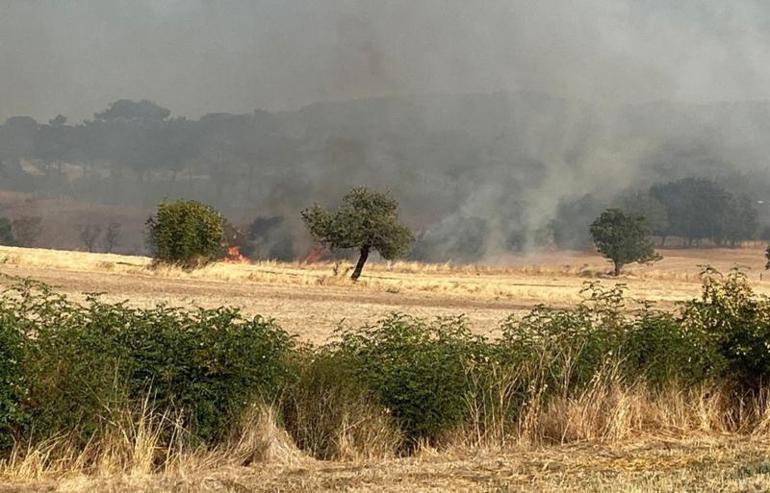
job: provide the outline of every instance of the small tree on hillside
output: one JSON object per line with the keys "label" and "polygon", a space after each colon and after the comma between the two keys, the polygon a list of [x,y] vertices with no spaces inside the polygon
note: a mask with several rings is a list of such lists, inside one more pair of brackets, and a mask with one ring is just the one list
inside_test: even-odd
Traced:
{"label": "small tree on hillside", "polygon": [[629,263],[636,262],[643,263],[658,260],[662,258],[654,251],[654,245],[650,237],[649,228],[644,217],[637,215],[627,215],[617,209],[609,209],[604,212],[592,223],[590,231],[597,249],[601,253],[612,261],[614,265],[614,275],[619,275],[623,266]]}
{"label": "small tree on hillside", "polygon": [[767,260],[766,267],[765,265],[766,270],[769,269],[770,269],[770,245],[768,245],[768,247],[766,249],[765,256]]}
{"label": "small tree on hillside", "polygon": [[108,224],[106,228],[103,240],[103,244],[104,248],[107,253],[112,253],[118,244],[120,239],[121,231],[121,223],[114,221]]}
{"label": "small tree on hillside", "polygon": [[4,217],[0,217],[0,245],[11,246],[16,246],[16,239],[13,233],[12,225],[10,220]]}
{"label": "small tree on hillside", "polygon": [[311,234],[317,241],[333,249],[359,249],[360,256],[351,277],[354,280],[358,279],[371,251],[376,249],[383,258],[390,260],[407,253],[414,238],[410,230],[399,222],[397,213],[398,203],[387,193],[372,191],[363,186],[352,190],[343,197],[341,207],[335,211],[328,211],[317,205],[302,211],[301,215]]}
{"label": "small tree on hillside", "polygon": [[89,252],[94,252],[97,241],[102,231],[102,226],[95,224],[87,224],[81,226],[79,231],[80,233],[80,237]]}
{"label": "small tree on hillside", "polygon": [[148,244],[154,259],[158,262],[179,264],[189,268],[220,258],[224,255],[224,218],[219,212],[208,206],[196,201],[179,200],[172,202],[164,202],[160,204],[155,215],[151,216],[146,223]]}

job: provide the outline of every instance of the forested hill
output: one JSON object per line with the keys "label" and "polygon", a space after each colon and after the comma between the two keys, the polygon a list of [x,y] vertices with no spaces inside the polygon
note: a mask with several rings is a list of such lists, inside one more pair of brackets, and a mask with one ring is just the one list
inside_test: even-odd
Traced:
{"label": "forested hill", "polygon": [[[767,158],[770,153],[770,105],[766,102],[691,104],[662,102],[637,105],[605,106],[534,93],[500,93],[369,99],[311,105],[294,112],[270,113],[259,110],[242,114],[214,113],[190,120],[152,102],[119,100],[84,122],[71,122],[59,115],[44,123],[25,116],[11,117],[0,128],[0,189],[16,193],[3,202],[11,214],[45,218],[61,211],[49,210],[52,203],[78,203],[78,210],[122,211],[132,237],[140,234],[143,213],[164,198],[183,197],[199,199],[224,210],[238,224],[268,225],[263,247],[283,256],[300,255],[308,244],[298,220],[298,210],[314,202],[332,203],[354,184],[391,190],[400,202],[402,214],[422,240],[415,252],[425,259],[467,259],[554,242],[553,228],[565,206],[580,200],[603,205],[611,204],[630,189],[647,190],[652,185],[693,176],[705,177],[737,196],[747,195],[754,204],[764,199],[769,184]],[[61,233],[45,237],[46,246],[57,246],[66,229],[81,230],[85,219],[76,224],[57,224]],[[757,206],[760,224],[769,222],[762,204]],[[140,250],[142,241],[135,238],[124,250]],[[595,211],[587,206],[584,220]]]}

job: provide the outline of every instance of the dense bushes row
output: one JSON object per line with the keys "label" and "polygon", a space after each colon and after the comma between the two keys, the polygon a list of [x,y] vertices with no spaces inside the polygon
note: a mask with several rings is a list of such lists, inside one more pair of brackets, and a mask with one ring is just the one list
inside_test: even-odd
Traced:
{"label": "dense bushes row", "polygon": [[235,310],[225,308],[188,312],[161,306],[150,309],[134,309],[121,304],[107,304],[92,296],[84,306],[73,303],[41,284],[25,281],[2,293],[0,304],[0,351],[4,357],[0,369],[0,425],[14,437],[40,439],[63,433],[83,444],[110,419],[110,412],[120,412],[123,404],[150,399],[158,410],[174,412],[200,440],[213,441],[222,437],[231,421],[247,405],[258,399],[275,398],[289,376],[286,358],[293,345],[291,338],[271,321],[260,318],[245,319]]}
{"label": "dense bushes row", "polygon": [[583,303],[572,311],[537,307],[524,317],[506,319],[499,338],[489,339],[472,333],[465,317],[445,318],[430,322],[396,313],[372,327],[340,329],[334,341],[322,347],[302,347],[273,322],[262,318],[247,319],[234,309],[186,311],[164,307],[139,309],[89,298],[81,307],[35,282],[23,281],[4,291],[0,304],[0,446],[7,451],[14,441],[66,435],[75,444],[84,445],[114,419],[113,414],[149,401],[157,412],[184,426],[194,444],[214,445],[227,436],[246,407],[255,402],[277,403],[285,426],[298,445],[320,457],[335,457],[344,443],[373,441],[371,434],[384,436],[403,451],[422,441],[439,442],[446,433],[463,426],[490,427],[490,415],[498,422],[515,422],[536,393],[539,400],[572,395],[589,385],[609,365],[629,385],[643,382],[654,391],[674,382],[692,384],[714,380],[731,384],[736,392],[751,392],[770,375],[770,301],[756,296],[740,272],[724,276],[707,270],[702,298],[685,303],[676,316],[644,306],[636,311],[626,307],[622,289],[587,284]]}

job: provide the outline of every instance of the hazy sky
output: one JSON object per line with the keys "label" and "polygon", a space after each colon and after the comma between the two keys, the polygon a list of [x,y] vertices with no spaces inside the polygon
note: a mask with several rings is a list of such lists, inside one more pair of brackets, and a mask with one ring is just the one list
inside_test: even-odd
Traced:
{"label": "hazy sky", "polygon": [[222,1],[0,0],[0,120],[23,113],[45,121],[60,112],[74,120],[85,119],[117,98],[148,98],[170,108],[176,114],[194,116],[213,111],[246,112],[256,109],[294,109],[313,102],[374,96],[437,92],[481,92],[526,89],[612,103],[668,99],[691,101],[770,99],[770,2],[759,0],[283,0]]}

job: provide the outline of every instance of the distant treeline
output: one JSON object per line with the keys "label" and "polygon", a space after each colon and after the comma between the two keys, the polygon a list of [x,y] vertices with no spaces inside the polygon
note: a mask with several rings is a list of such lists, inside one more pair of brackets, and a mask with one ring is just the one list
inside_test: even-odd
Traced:
{"label": "distant treeline", "polygon": [[[34,198],[60,198],[85,203],[150,210],[164,199],[195,199],[221,209],[246,237],[244,247],[257,257],[297,258],[306,254],[311,242],[300,220],[298,211],[314,202],[332,204],[350,188],[363,185],[394,192],[406,223],[417,235],[412,258],[431,261],[468,261],[536,247],[589,248],[588,226],[605,207],[616,206],[646,215],[659,241],[668,246],[710,244],[730,245],[760,236],[770,221],[770,211],[760,203],[770,183],[760,164],[770,150],[763,136],[770,131],[769,105],[690,106],[667,103],[623,107],[609,114],[602,108],[535,93],[386,98],[312,105],[295,112],[273,113],[259,110],[244,114],[214,113],[195,119],[173,116],[170,110],[150,101],[117,100],[91,119],[73,123],[60,114],[44,124],[26,116],[11,117],[0,126],[0,189],[25,193]],[[81,216],[35,246],[53,246],[66,230],[74,231],[66,245],[82,242],[87,249],[114,244],[103,237],[114,218],[98,218],[99,224],[89,228],[89,219]],[[121,218],[123,237],[132,236],[117,250],[139,249],[136,237],[147,217]],[[33,224],[38,216],[50,224],[50,210],[25,210],[18,226]],[[749,117],[754,133],[744,132]]]}
{"label": "distant treeline", "polygon": [[592,243],[587,229],[592,215],[598,215],[608,205],[646,218],[651,231],[657,238],[660,246],[701,246],[706,243],[717,246],[734,246],[743,241],[758,239],[770,240],[770,231],[759,227],[758,201],[745,194],[734,194],[715,182],[701,178],[686,178],[671,182],[656,184],[645,190],[629,190],[620,194],[608,204],[592,195],[585,195],[577,199],[560,202],[552,228],[556,245],[566,248],[584,248]]}

